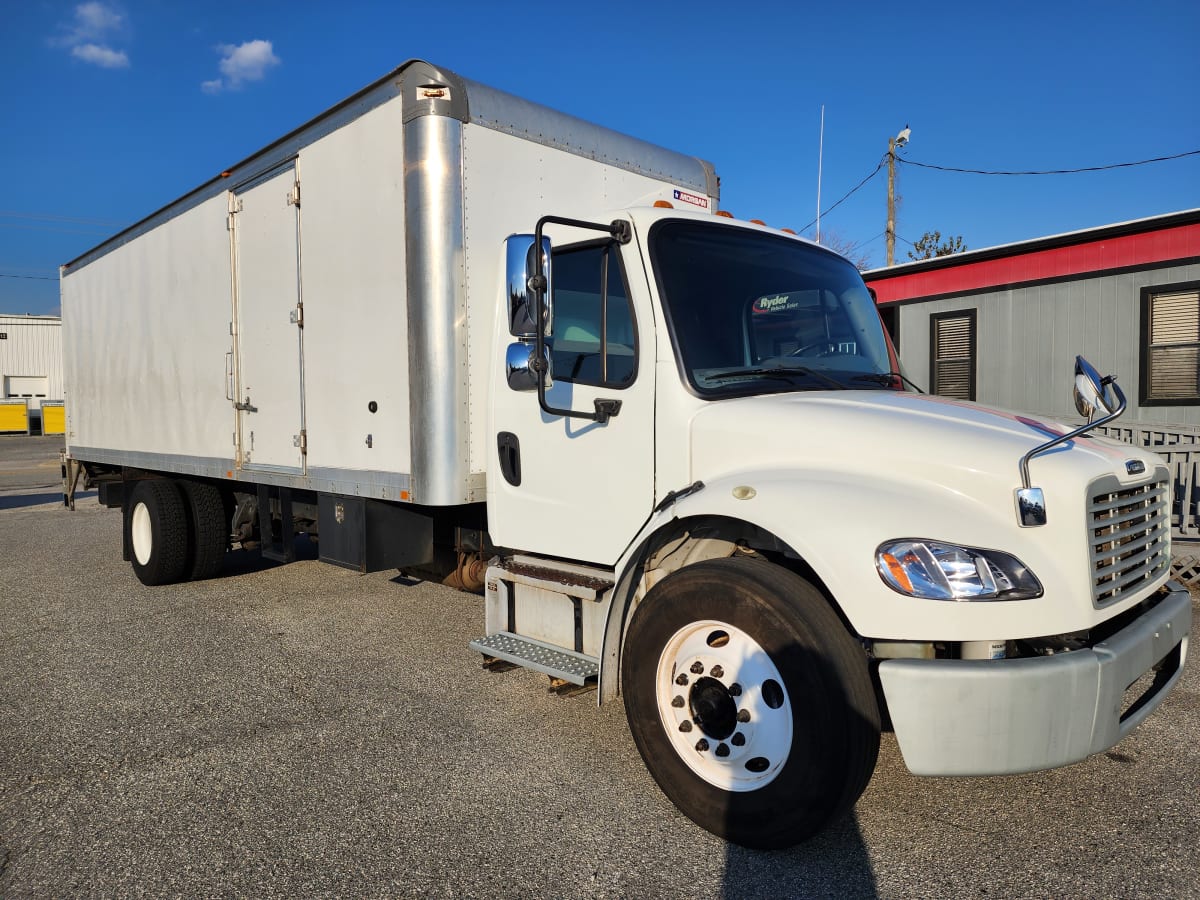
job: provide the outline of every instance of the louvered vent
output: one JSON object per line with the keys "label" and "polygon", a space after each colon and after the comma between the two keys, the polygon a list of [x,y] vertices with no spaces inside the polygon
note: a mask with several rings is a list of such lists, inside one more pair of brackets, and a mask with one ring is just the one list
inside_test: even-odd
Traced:
{"label": "louvered vent", "polygon": [[1149,399],[1160,400],[1194,398],[1200,395],[1200,292],[1194,290],[1154,295],[1150,298],[1149,355]]}
{"label": "louvered vent", "polygon": [[948,397],[969,400],[974,399],[975,347],[975,319],[973,314],[954,314],[932,317],[933,356],[932,389],[934,393]]}

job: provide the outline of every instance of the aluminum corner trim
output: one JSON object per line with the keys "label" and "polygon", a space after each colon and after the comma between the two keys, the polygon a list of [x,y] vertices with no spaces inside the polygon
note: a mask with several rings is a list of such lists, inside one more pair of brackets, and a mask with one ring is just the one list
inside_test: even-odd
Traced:
{"label": "aluminum corner trim", "polygon": [[422,114],[404,125],[404,170],[407,313],[413,502],[434,505],[449,505],[465,501],[470,474],[467,450],[469,442],[467,365],[466,300],[463,273],[464,239],[462,153],[462,122],[452,117]]}
{"label": "aluminum corner trim", "polygon": [[418,60],[409,63],[397,80],[402,97],[403,109],[403,120],[406,124],[418,118],[428,116],[445,116],[465,123],[469,118],[468,90],[466,82],[456,74],[427,62]]}

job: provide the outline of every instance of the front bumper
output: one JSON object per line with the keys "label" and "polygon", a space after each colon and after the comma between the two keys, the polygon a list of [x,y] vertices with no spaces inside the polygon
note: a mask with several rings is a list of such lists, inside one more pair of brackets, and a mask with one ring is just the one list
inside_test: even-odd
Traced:
{"label": "front bumper", "polygon": [[[1091,648],[1044,657],[980,661],[901,659],[880,662],[879,673],[900,749],[907,767],[916,775],[975,776],[1031,772],[1070,764],[1112,747],[1147,716],[1169,692],[1182,674],[1192,619],[1191,599],[1186,589],[1171,581],[1164,589],[1159,602],[1120,631]],[[1123,710],[1128,688],[1158,665],[1159,669],[1150,690]]]}

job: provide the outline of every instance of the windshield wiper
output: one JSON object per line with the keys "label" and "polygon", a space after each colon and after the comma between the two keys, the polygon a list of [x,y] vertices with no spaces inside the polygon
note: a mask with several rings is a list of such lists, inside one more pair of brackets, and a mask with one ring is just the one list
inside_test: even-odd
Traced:
{"label": "windshield wiper", "polygon": [[902,383],[908,384],[918,393],[927,393],[916,384],[901,373],[896,371],[885,373],[873,373],[854,376],[849,380],[856,381],[870,381],[885,387],[889,387],[893,386],[895,379],[900,379]]}
{"label": "windshield wiper", "polygon": [[739,378],[767,377],[790,380],[790,376],[810,376],[837,390],[843,390],[847,387],[840,382],[818,371],[803,367],[795,366],[793,367],[780,367],[739,369],[707,374],[704,378],[725,380]]}

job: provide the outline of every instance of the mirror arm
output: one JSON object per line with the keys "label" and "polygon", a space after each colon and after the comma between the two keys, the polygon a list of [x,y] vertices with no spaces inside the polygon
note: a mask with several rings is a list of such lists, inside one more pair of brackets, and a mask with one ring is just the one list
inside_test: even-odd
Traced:
{"label": "mirror arm", "polygon": [[[594,400],[595,411],[591,413],[553,407],[546,400],[546,380],[547,368],[545,360],[546,341],[545,336],[545,296],[547,285],[541,252],[534,252],[534,273],[529,280],[528,287],[533,294],[536,313],[535,353],[532,365],[536,374],[538,399],[540,408],[549,415],[588,419],[605,425],[610,418],[618,414],[621,406],[621,400],[598,398]],[[629,221],[618,219],[607,225],[557,216],[543,216],[536,225],[534,247],[541,248],[544,225],[555,224],[607,233],[621,244],[628,244],[632,238],[632,230]]]}
{"label": "mirror arm", "polygon": [[1050,441],[1032,449],[1021,458],[1020,466],[1023,489],[1030,489],[1029,463],[1031,459],[1046,452],[1054,447],[1066,442],[1117,418],[1124,413],[1127,404],[1125,395],[1117,383],[1115,377],[1110,375],[1101,380],[1101,385],[1111,385],[1118,399],[1117,408],[1107,416],[1084,425],[1068,433],[1059,436]]}

